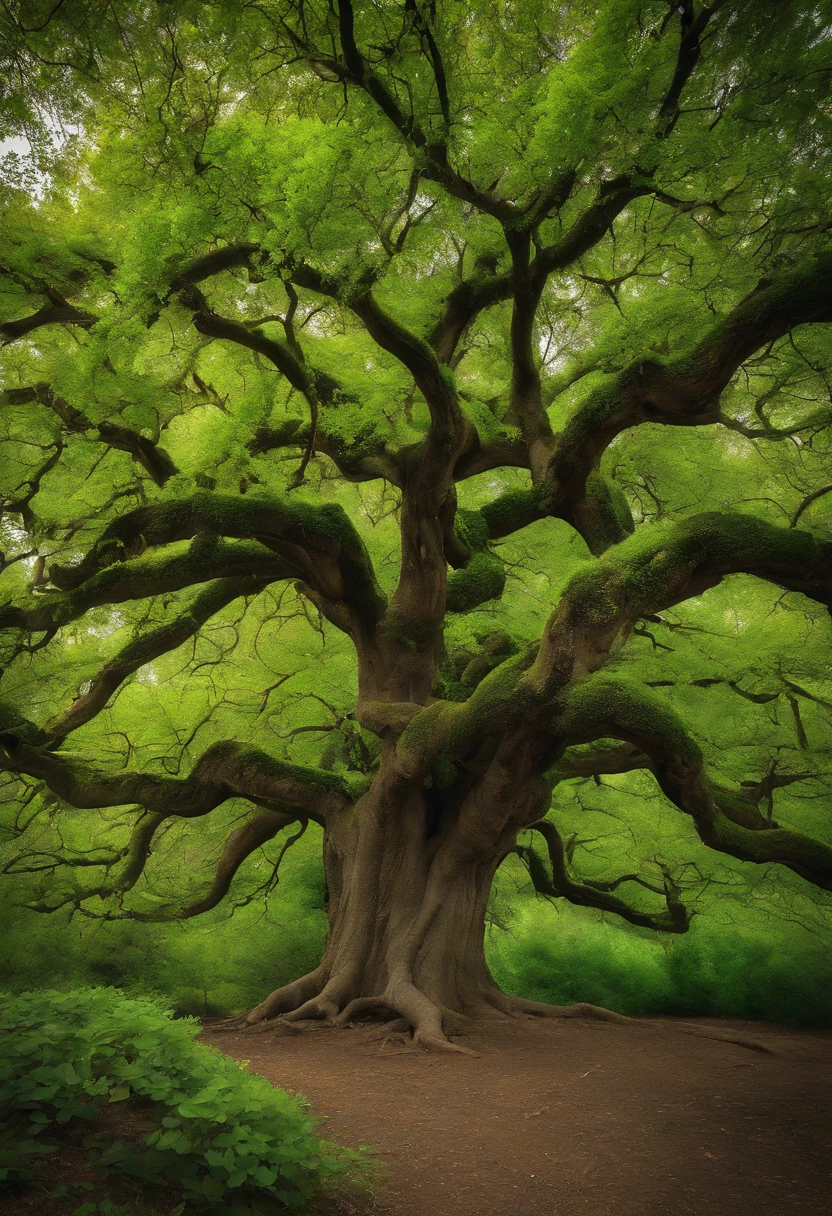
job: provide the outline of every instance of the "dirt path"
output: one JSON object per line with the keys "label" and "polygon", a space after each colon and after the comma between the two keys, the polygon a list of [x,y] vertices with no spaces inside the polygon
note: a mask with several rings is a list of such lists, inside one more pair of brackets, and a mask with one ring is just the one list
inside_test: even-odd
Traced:
{"label": "dirt path", "polygon": [[373,1198],[346,1207],[364,1216],[795,1216],[832,1216],[832,1034],[792,1031],[757,1023],[699,1021],[699,1026],[758,1040],[777,1054],[770,1055],[680,1033],[669,1020],[660,1027],[632,1027],[576,1021],[523,1021],[496,1024],[465,1042],[483,1053],[479,1058],[415,1053],[392,1043],[368,1042],[369,1031],[319,1027],[297,1034],[206,1031],[203,1037],[277,1084],[308,1096],[316,1113],[327,1117],[326,1131],[346,1144],[374,1144],[391,1171],[387,1187]]}

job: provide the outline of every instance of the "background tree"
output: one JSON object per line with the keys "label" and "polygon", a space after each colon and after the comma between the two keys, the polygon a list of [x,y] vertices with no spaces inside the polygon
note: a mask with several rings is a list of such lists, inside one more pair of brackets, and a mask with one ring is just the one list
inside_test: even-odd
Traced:
{"label": "background tree", "polygon": [[[62,3],[4,8],[6,174],[2,242],[2,763],[12,844],[5,870],[45,880],[31,906],[141,921],[191,917],[220,903],[249,859],[274,840],[266,889],[309,822],[322,828],[329,938],[319,967],[264,999],[248,1020],[391,1012],[426,1046],[443,1046],[462,1018],[563,1011],[503,994],[482,954],[487,901],[498,866],[522,862],[538,892],[678,934],[709,886],[740,883],[755,867],[807,913],[832,885],[832,844],[820,810],[829,790],[830,400],[829,5],[609,0],[602,4],[403,2]],[[650,820],[647,841],[628,840],[627,800]],[[616,809],[591,801],[618,774]],[[707,867],[708,850],[753,866]],[[186,875],[209,861],[222,835],[211,878]]]}

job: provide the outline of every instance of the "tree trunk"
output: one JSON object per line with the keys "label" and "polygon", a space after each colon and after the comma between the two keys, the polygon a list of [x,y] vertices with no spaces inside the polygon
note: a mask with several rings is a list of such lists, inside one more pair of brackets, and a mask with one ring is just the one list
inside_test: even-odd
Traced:
{"label": "tree trunk", "polygon": [[291,1020],[314,1017],[337,1018],[342,1022],[372,1011],[389,1011],[390,1017],[404,1019],[413,1030],[415,1040],[427,1046],[448,1045],[446,1035],[470,1019],[478,1020],[511,1012],[513,1002],[500,991],[490,974],[484,956],[485,915],[489,893],[497,867],[514,843],[523,823],[501,824],[489,837],[472,841],[465,825],[467,804],[482,801],[482,781],[456,801],[418,783],[408,782],[383,767],[370,790],[352,809],[326,827],[324,845],[329,931],[324,959],[314,972],[276,991],[248,1015],[249,1022],[282,1016]]}

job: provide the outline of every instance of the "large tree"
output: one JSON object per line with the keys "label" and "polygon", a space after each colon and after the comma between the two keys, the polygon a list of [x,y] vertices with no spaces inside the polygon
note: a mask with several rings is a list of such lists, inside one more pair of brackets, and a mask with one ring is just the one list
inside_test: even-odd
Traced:
{"label": "large tree", "polygon": [[[33,906],[148,921],[191,916],[218,905],[259,849],[283,840],[275,865],[310,821],[322,830],[329,936],[318,968],[266,997],[247,1019],[334,1017],[386,1009],[427,1046],[445,1046],[459,1019],[551,1010],[500,991],[482,950],[486,908],[498,866],[523,861],[537,891],[673,934],[689,928],[688,891],[707,875],[661,850],[599,864],[558,816],[574,789],[636,771],[647,807],[676,807],[708,850],[777,873],[791,890],[832,889],[832,838],[819,813],[829,749],[830,494],[832,265],[829,188],[832,58],[828,2],[576,0],[212,0],[9,0],[0,18],[5,71],[0,433],[2,712],[0,758],[15,847],[6,870],[48,876]],[[180,849],[179,894],[153,875]],[[226,838],[207,880],[186,872],[210,856],[220,830]]]}

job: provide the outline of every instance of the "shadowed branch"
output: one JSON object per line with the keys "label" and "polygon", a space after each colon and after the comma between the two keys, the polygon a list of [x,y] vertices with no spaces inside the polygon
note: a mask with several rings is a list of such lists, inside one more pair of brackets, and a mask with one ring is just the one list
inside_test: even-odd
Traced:
{"label": "shadowed branch", "polygon": [[[565,898],[572,904],[614,913],[634,925],[672,933],[686,933],[692,916],[682,901],[680,889],[666,869],[662,888],[657,887],[636,874],[628,874],[607,882],[577,881],[570,875],[563,840],[553,823],[542,821],[531,828],[545,840],[549,867],[533,848],[521,846],[516,850],[527,866],[534,888],[539,894]],[[628,882],[635,883],[662,897],[667,909],[660,912],[644,912],[634,908],[613,893],[615,888]]]}

